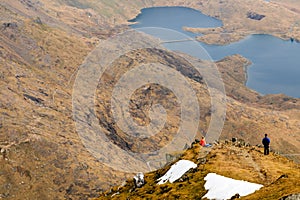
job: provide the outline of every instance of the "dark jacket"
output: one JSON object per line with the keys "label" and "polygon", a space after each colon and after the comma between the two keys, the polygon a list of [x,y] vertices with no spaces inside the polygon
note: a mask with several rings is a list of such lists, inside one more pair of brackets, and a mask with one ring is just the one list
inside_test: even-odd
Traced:
{"label": "dark jacket", "polygon": [[266,138],[263,138],[262,143],[264,146],[269,146],[270,142],[270,139],[268,137],[264,137]]}

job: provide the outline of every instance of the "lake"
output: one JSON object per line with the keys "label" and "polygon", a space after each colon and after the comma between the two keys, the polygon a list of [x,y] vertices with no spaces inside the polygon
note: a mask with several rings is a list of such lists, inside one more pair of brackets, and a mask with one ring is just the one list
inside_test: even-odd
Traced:
{"label": "lake", "polygon": [[[300,44],[296,42],[288,41],[283,40],[270,35],[259,34],[250,35],[244,39],[237,42],[226,45],[210,45],[199,42],[213,60],[219,60],[228,55],[239,54],[250,60],[253,64],[247,69],[248,77],[246,85],[250,88],[255,90],[262,94],[272,94],[283,93],[289,96],[300,98]],[[195,38],[196,34],[182,30],[182,26],[207,28],[222,26],[222,22],[214,18],[207,16],[196,10],[190,8],[180,7],[155,7],[144,9],[136,18],[130,21],[136,23],[130,26],[133,28],[156,27],[171,29],[182,33],[182,38],[177,38],[179,34],[170,35],[166,35],[153,31],[147,33],[165,40],[183,39],[190,37]],[[193,51],[193,46],[191,42],[181,42],[179,43],[170,43],[163,45],[168,49],[181,51],[203,59],[208,59],[206,55],[201,54],[199,55]]]}

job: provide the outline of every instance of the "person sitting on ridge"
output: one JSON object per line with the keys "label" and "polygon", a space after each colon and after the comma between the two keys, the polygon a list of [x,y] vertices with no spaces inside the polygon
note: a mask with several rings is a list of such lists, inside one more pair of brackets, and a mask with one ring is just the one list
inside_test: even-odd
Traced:
{"label": "person sitting on ridge", "polygon": [[269,135],[265,134],[265,136],[262,141],[262,143],[264,146],[264,155],[268,155],[269,153],[269,148],[270,140],[267,136]]}
{"label": "person sitting on ridge", "polygon": [[202,136],[202,138],[199,143],[200,143],[201,146],[206,147],[210,147],[211,145],[210,144],[206,144],[206,142],[204,136]]}

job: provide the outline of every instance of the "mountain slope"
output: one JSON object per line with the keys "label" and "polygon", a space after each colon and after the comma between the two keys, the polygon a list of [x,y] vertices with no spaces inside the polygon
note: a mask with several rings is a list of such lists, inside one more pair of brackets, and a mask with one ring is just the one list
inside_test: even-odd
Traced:
{"label": "mountain slope", "polygon": [[[79,0],[75,1],[59,0],[53,1],[39,0],[2,0],[0,4],[0,127],[0,198],[12,199],[85,199],[98,196],[100,192],[120,183],[132,175],[123,172],[117,171],[102,163],[90,154],[83,144],[75,128],[72,110],[72,96],[74,80],[77,74],[78,68],[83,62],[86,57],[97,45],[101,39],[105,39],[127,28],[128,20],[137,15],[142,7],[153,6],[174,5],[189,6],[207,11],[212,17],[214,10],[219,10],[210,4],[196,5],[191,1],[180,2],[156,1],[86,1]],[[220,60],[217,64],[225,82],[228,96],[228,112],[222,138],[242,137],[252,144],[260,143],[261,134],[266,131],[271,135],[272,143],[272,148],[281,153],[292,154],[299,152],[299,99],[292,98],[281,95],[272,95],[264,97],[244,87],[245,77],[245,66],[249,63],[246,59],[236,55]],[[148,50],[125,56],[118,61],[122,67],[115,66],[115,73],[126,70],[128,66],[135,67],[141,59],[138,54],[144,55],[146,62],[155,61],[175,67],[177,65],[187,66],[187,63],[170,52],[163,52],[155,50]],[[124,140],[133,146],[128,150],[136,151],[133,141],[126,141],[125,135],[116,127],[104,104],[99,101],[97,105],[97,112],[99,121],[113,137],[117,138],[114,142],[122,146]],[[201,97],[201,124],[197,137],[208,128],[210,117],[210,108],[209,97],[203,82],[188,78]],[[151,99],[138,96],[142,90],[138,90],[132,105],[147,105],[151,103]],[[133,109],[137,121],[143,124],[147,123],[148,117],[142,109]],[[159,95],[158,86],[148,93],[162,102],[166,102],[166,98]],[[99,87],[97,93],[99,99],[110,100],[106,95],[108,91],[101,92],[103,88]],[[176,118],[169,117],[172,124],[176,129]],[[181,72],[185,75],[191,73],[182,68]],[[106,86],[111,89],[114,85],[108,84]],[[296,155],[293,159],[300,159]],[[102,119],[100,114],[105,114]]]}
{"label": "mountain slope", "polygon": [[204,186],[205,183],[204,178],[208,173],[216,173],[228,177],[240,180],[244,180],[264,185],[261,189],[251,194],[240,199],[279,199],[294,194],[300,194],[300,185],[299,181],[300,175],[300,166],[285,158],[274,153],[264,157],[262,149],[254,146],[243,146],[244,143],[234,143],[226,141],[215,145],[206,157],[205,155],[208,148],[201,148],[198,144],[182,153],[182,156],[178,159],[185,159],[193,161],[198,165],[196,169],[192,169],[189,171],[178,180],[173,183],[167,183],[160,185],[157,184],[157,179],[166,173],[172,163],[160,170],[146,174],[145,177],[146,184],[140,188],[135,188],[132,180],[128,180],[125,185],[112,188],[109,192],[103,193],[99,199],[145,199],[149,198],[154,199],[201,199],[206,193]]}

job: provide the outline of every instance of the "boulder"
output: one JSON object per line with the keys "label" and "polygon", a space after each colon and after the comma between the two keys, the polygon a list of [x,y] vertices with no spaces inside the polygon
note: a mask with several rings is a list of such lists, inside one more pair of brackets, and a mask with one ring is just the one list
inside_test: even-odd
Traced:
{"label": "boulder", "polygon": [[266,15],[262,15],[254,12],[248,12],[247,14],[247,18],[249,18],[255,20],[260,20],[264,18],[265,16]]}
{"label": "boulder", "polygon": [[139,188],[143,186],[145,184],[144,175],[142,172],[137,173],[134,177],[134,181],[135,187]]}

